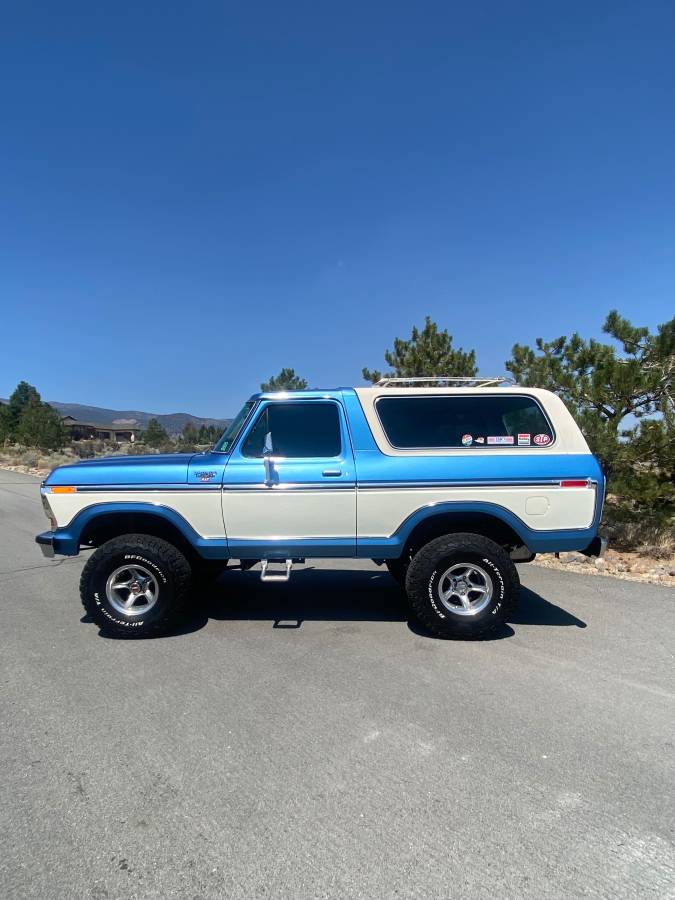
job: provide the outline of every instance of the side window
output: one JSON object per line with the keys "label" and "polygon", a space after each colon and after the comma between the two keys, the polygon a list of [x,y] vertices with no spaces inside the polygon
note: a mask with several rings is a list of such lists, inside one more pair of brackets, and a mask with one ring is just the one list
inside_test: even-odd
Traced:
{"label": "side window", "polygon": [[457,396],[435,397],[386,397],[378,399],[376,406],[384,431],[390,444],[398,449],[468,448],[479,449],[488,447],[521,446],[543,447],[552,444],[554,437],[550,424],[539,406],[533,398],[523,395]]}
{"label": "side window", "polygon": [[243,455],[249,457],[262,457],[265,435],[271,431],[275,457],[300,458],[328,458],[340,456],[341,450],[341,435],[338,408],[334,403],[304,401],[293,403],[272,403],[266,406],[260,415],[245,441],[242,450]]}

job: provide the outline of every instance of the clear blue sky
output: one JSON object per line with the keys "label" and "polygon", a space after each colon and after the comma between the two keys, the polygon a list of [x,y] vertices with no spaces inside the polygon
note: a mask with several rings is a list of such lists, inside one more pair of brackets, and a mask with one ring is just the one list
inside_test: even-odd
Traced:
{"label": "clear blue sky", "polygon": [[24,377],[50,399],[163,412],[230,415],[264,378],[289,365],[318,386],[360,383],[361,366],[383,367],[382,351],[429,313],[466,348],[475,346],[483,374],[501,373],[513,343],[578,331],[597,335],[610,307],[651,327],[675,314],[675,5],[671,2],[352,2],[36,3],[4,4],[0,40],[0,397]]}

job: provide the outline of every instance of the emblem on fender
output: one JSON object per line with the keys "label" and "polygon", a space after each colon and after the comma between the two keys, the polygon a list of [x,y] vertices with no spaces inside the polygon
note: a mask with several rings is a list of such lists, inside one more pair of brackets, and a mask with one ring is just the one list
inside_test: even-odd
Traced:
{"label": "emblem on fender", "polygon": [[195,473],[195,474],[199,481],[203,482],[207,482],[211,480],[215,477],[217,473],[212,471],[199,471]]}

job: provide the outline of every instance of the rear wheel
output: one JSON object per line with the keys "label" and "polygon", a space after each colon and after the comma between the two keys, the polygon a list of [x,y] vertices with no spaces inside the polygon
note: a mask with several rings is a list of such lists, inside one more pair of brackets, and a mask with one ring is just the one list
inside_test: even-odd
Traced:
{"label": "rear wheel", "polygon": [[485,537],[468,533],[443,536],[429,542],[413,558],[406,574],[406,589],[414,612],[420,621],[435,634],[444,637],[473,638],[484,636],[501,625],[517,601],[520,585],[516,568],[503,548]]}
{"label": "rear wheel", "polygon": [[141,534],[131,534],[115,538],[100,546],[89,559],[83,570],[80,583],[80,595],[85,610],[104,632],[121,637],[139,637],[159,634],[175,623],[189,595],[190,579],[190,566],[181,552],[171,544],[161,539]]}

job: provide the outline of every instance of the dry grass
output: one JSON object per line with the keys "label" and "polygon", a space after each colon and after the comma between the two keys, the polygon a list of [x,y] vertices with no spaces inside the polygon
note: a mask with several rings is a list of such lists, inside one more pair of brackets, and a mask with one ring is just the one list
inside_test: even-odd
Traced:
{"label": "dry grass", "polygon": [[642,556],[658,559],[671,559],[675,554],[675,530],[672,525],[658,525],[632,520],[611,524],[606,529],[611,547],[623,551],[633,551],[638,553]]}

